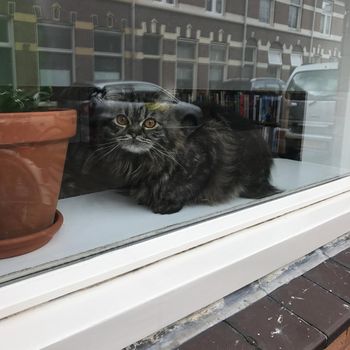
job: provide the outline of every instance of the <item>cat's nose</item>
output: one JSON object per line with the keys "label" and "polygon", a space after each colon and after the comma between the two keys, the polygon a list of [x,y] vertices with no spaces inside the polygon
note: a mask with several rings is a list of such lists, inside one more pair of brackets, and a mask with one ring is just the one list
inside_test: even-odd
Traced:
{"label": "cat's nose", "polygon": [[136,140],[137,134],[135,132],[131,132],[130,134],[134,140],[135,138]]}

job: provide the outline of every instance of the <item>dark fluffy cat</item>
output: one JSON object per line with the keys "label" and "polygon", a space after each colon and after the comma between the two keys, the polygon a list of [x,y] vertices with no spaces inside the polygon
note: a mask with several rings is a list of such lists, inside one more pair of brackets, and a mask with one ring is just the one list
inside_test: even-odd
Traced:
{"label": "dark fluffy cat", "polygon": [[140,204],[148,206],[154,213],[169,214],[179,211],[184,205],[191,203],[202,203],[213,204],[225,201],[234,196],[258,198],[276,193],[276,189],[269,182],[272,159],[270,152],[258,129],[253,128],[235,119],[230,120],[210,110],[200,121],[189,121],[177,116],[173,106],[162,104],[126,103],[105,100],[94,103],[96,145],[84,161],[83,172],[90,174],[98,169],[99,177],[109,181],[116,187],[128,188],[128,192]]}

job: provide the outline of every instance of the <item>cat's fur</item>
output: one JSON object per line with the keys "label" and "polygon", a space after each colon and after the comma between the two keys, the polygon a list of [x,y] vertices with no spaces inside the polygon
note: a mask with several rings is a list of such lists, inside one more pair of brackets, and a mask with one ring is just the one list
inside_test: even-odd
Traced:
{"label": "cat's fur", "polygon": [[[124,103],[106,100],[94,103],[94,109],[96,144],[93,149],[84,160],[83,171],[88,174],[98,169],[102,177],[115,185],[113,186],[127,188],[128,192],[140,204],[148,206],[155,213],[167,214],[177,212],[185,205],[192,203],[202,203],[213,204],[223,202],[235,196],[258,198],[276,193],[276,189],[269,182],[272,159],[270,152],[259,130],[234,119],[226,118],[212,110],[204,114],[203,120],[189,121],[177,116],[172,105],[149,105],[141,103]],[[153,129],[145,129],[141,123],[150,117],[157,121],[157,127]],[[116,125],[115,117],[121,114],[129,119],[129,124],[124,127]]]}

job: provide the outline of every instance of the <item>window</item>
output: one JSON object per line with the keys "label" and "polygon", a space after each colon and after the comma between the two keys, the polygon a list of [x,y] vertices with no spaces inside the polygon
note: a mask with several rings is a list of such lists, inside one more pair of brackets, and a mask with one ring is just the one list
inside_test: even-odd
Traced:
{"label": "window", "polygon": [[69,86],[73,80],[72,73],[72,33],[71,28],[67,27],[38,24],[37,30],[38,30],[39,65],[40,84],[43,86]]}
{"label": "window", "polygon": [[333,7],[333,1],[329,0],[323,0],[322,3],[322,11],[320,25],[320,31],[321,33],[329,35],[331,32],[331,26]]}
{"label": "window", "polygon": [[257,51],[256,42],[252,39],[247,45],[245,48],[245,54],[243,72],[243,77],[246,78],[250,78],[250,79],[255,77],[256,65]]}
{"label": "window", "polygon": [[159,35],[149,34],[145,34],[143,37],[143,52],[144,56],[143,63],[143,80],[149,82],[156,83],[154,84],[159,84],[161,79],[161,56],[160,58],[161,52],[161,38]]}
{"label": "window", "polygon": [[111,80],[118,80],[122,79],[122,38],[121,33],[94,30],[94,50],[95,54],[94,59],[94,78],[96,81]]}
{"label": "window", "polygon": [[266,23],[270,23],[271,19],[272,1],[273,0],[260,0],[259,11],[259,20],[262,22]]}
{"label": "window", "polygon": [[291,61],[291,66],[293,67],[297,67],[302,65],[303,63],[303,56],[302,52],[292,52],[290,57]]}
{"label": "window", "polygon": [[207,4],[206,7],[207,11],[220,14],[223,14],[224,8],[224,0],[207,0]]}
{"label": "window", "polygon": [[143,53],[146,55],[154,55],[159,56],[160,54],[160,37],[156,35],[149,35],[145,34],[143,38]]}
{"label": "window", "polygon": [[[46,6],[39,0],[22,6],[19,0],[13,18],[6,5],[0,7],[0,255],[9,238],[3,239],[4,225],[24,223],[32,233],[65,221],[49,243],[25,255],[0,260],[0,336],[13,327],[13,334],[22,334],[21,326],[39,317],[49,321],[56,318],[60,330],[39,329],[43,334],[21,349],[68,348],[86,349],[86,339],[96,342],[92,335],[97,326],[105,336],[101,346],[128,347],[129,331],[137,339],[310,252],[350,228],[350,120],[348,94],[350,63],[345,54],[350,50],[343,16],[338,15],[331,25],[339,29],[336,36],[289,29],[288,25],[298,28],[303,4],[310,10],[314,1],[247,1],[249,20],[244,23],[242,7],[233,1],[156,1],[84,0],[85,1],[53,0]],[[13,87],[34,98],[22,102],[33,102],[42,119],[23,130],[16,124],[12,132],[3,132],[13,120],[23,125],[27,118],[8,116],[7,105],[2,102]],[[60,131],[66,128],[53,122],[54,115],[66,113],[60,120],[72,127],[66,144],[59,147],[64,154],[58,155],[54,150],[61,141]],[[28,138],[14,151],[23,131],[26,134],[34,130],[32,136],[48,151],[44,155],[30,155],[34,149]],[[144,327],[129,311],[135,305],[154,312],[143,312]],[[320,30],[321,4],[315,14],[316,29]],[[78,312],[85,307],[96,306],[97,314]],[[118,329],[124,336],[111,335],[105,325]],[[30,330],[15,341],[33,340]],[[46,218],[47,222],[33,229],[33,221]],[[189,302],[179,303],[175,298],[184,294]],[[305,25],[312,20],[312,11],[305,15]],[[308,60],[316,58],[320,61],[316,68]],[[73,309],[58,307],[72,301]],[[99,296],[107,296],[105,302],[95,303]],[[170,314],[166,300],[174,300]],[[125,330],[130,319],[137,325]],[[119,304],[121,312],[117,319],[114,313]],[[143,293],[144,299],[129,300]],[[60,314],[53,319],[50,309]],[[52,6],[56,4],[57,12],[53,16]],[[13,349],[2,342],[2,349]],[[225,6],[230,6],[230,13],[225,13]],[[328,62],[338,56],[339,62]],[[79,341],[85,335],[85,345]]]}
{"label": "window", "polygon": [[227,49],[226,45],[218,44],[212,44],[210,48],[210,61],[209,84],[209,89],[217,89],[222,83],[225,79],[225,75],[227,56]]}
{"label": "window", "polygon": [[13,83],[12,70],[12,60],[13,62],[11,44],[10,40],[9,25],[8,21],[6,17],[0,17],[0,85],[9,85]]}
{"label": "window", "polygon": [[175,4],[175,0],[154,0],[156,1],[167,4],[171,4],[174,5]]}
{"label": "window", "polygon": [[177,46],[177,66],[176,85],[178,89],[193,89],[194,85],[195,73],[196,47],[196,43],[188,41],[178,41]]}
{"label": "window", "polygon": [[280,50],[274,49],[270,49],[268,52],[268,65],[269,63],[268,70],[269,76],[277,78],[280,78],[282,65],[282,51]]}
{"label": "window", "polygon": [[302,0],[291,0],[291,3],[289,7],[288,24],[289,27],[292,28],[296,29],[300,27],[300,23],[302,6]]}

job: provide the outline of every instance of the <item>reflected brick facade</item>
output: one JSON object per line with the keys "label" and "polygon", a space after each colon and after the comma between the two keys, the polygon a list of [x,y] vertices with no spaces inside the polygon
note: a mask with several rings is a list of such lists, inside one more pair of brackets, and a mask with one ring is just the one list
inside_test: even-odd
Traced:
{"label": "reflected brick facade", "polygon": [[[153,0],[136,0],[134,8],[131,0],[73,0],[18,0],[16,1],[1,1],[0,6],[0,17],[8,19],[10,31],[9,43],[13,52],[13,80],[18,86],[29,85],[36,85],[40,82],[38,53],[37,24],[44,23],[55,26],[63,26],[72,28],[73,45],[70,52],[72,61],[71,82],[80,82],[94,79],[95,62],[94,35],[95,30],[120,33],[123,37],[121,79],[151,81],[171,90],[176,89],[177,63],[177,42],[181,40],[192,42],[196,45],[196,56],[193,61],[194,79],[192,89],[208,89],[210,77],[210,54],[211,46],[217,44],[225,45],[227,52],[223,80],[245,77],[245,68],[247,64],[245,57],[246,45],[254,47],[255,53],[253,67],[247,77],[255,77],[269,76],[276,74],[285,81],[293,68],[291,62],[291,54],[296,51],[301,54],[303,63],[322,62],[339,59],[343,27],[344,1],[334,1],[330,34],[321,34],[322,1],[304,0],[300,9],[298,29],[288,27],[289,5],[288,1],[271,1],[271,23],[264,23],[259,20],[259,0],[249,0],[247,8],[245,0],[225,1],[224,14],[214,14],[205,10],[205,0],[178,0],[174,6]],[[145,51],[144,38],[148,33],[159,40],[159,50],[153,54]],[[270,70],[269,53],[271,49],[280,50],[282,59],[277,70]]]}

